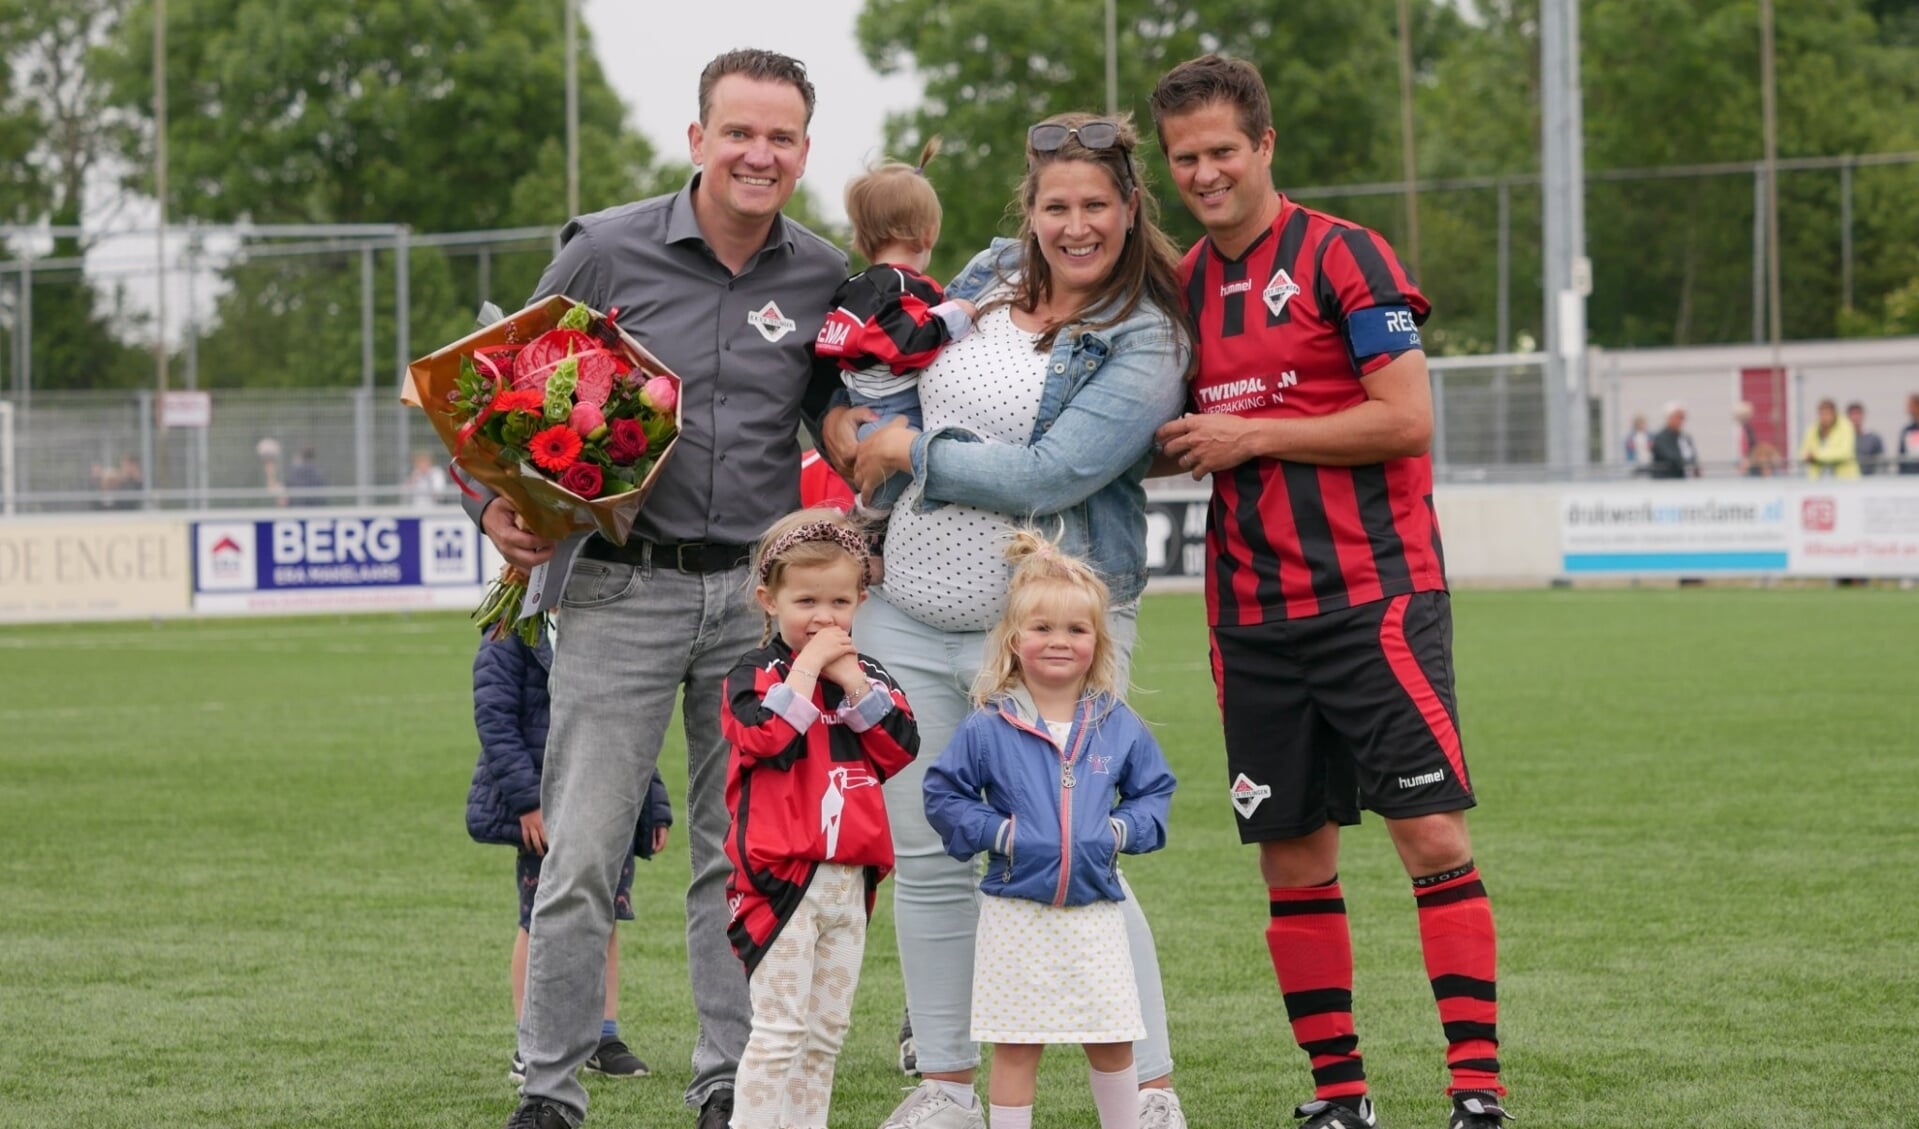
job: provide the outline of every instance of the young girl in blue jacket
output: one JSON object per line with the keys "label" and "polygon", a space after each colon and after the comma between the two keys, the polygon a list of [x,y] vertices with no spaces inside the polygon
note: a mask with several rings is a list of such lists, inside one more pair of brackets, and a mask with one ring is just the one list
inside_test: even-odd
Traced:
{"label": "young girl in blue jacket", "polygon": [[972,1003],[972,1039],[995,1044],[989,1092],[992,1129],[1030,1129],[1038,1066],[1045,1043],[1081,1043],[1102,1129],[1133,1129],[1139,1119],[1131,1044],[1146,1035],[1122,918],[1118,858],[1160,849],[1175,781],[1146,725],[1118,696],[1114,648],[1107,631],[1108,589],[1092,569],[1032,532],[1020,532],[1007,552],[1014,566],[1006,609],[988,638],[972,713],[924,779],[926,814],[951,855],[963,859],[987,852],[977,937]]}

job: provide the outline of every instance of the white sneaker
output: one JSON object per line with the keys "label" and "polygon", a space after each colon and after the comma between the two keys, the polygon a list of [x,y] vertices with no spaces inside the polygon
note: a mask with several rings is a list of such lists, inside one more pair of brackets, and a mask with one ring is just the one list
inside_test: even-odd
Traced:
{"label": "white sneaker", "polygon": [[962,1107],[948,1095],[937,1081],[929,1080],[922,1082],[881,1124],[880,1129],[986,1129],[981,1109],[977,1103],[971,1108]]}
{"label": "white sneaker", "polygon": [[1187,1123],[1177,1094],[1168,1088],[1147,1088],[1138,1091],[1138,1129],[1187,1129]]}

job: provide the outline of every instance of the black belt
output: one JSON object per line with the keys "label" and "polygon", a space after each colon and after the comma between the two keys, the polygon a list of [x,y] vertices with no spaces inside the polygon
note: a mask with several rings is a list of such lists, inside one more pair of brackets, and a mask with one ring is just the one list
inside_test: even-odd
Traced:
{"label": "black belt", "polygon": [[582,557],[642,567],[671,567],[686,573],[710,573],[730,570],[748,562],[752,554],[752,546],[705,542],[657,543],[634,537],[621,547],[598,536],[588,539],[581,553]]}

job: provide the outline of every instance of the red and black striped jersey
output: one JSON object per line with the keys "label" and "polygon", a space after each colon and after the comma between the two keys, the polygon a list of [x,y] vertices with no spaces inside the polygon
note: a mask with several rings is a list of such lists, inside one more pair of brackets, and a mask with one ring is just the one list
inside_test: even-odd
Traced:
{"label": "red and black striped jersey", "polygon": [[721,729],[732,750],[724,789],[731,820],[724,850],[734,869],[728,883],[729,939],[750,973],[798,906],[820,861],[866,868],[868,914],[878,882],[892,869],[894,857],[881,784],[913,761],[919,746],[917,726],[901,689],[878,663],[862,655],[857,659],[872,688],[866,699],[889,699],[891,708],[871,723],[845,702],[841,689],[830,681],[816,685],[810,701],[802,702],[783,688],[794,661],[794,653],[778,636],[743,657],[724,681]]}
{"label": "red and black striped jersey", "polygon": [[[1417,329],[1431,308],[1382,236],[1366,228],[1296,204],[1282,196],[1275,223],[1236,259],[1227,259],[1205,238],[1187,254],[1180,273],[1198,341],[1198,364],[1189,409],[1263,420],[1336,414],[1366,399],[1360,379],[1419,345]],[[1209,623],[1243,625],[1316,615],[1409,592],[1445,589],[1443,558],[1433,505],[1431,461],[1425,454],[1351,468],[1260,458],[1214,476],[1207,536],[1209,562],[1206,583]]]}
{"label": "red and black striped jersey", "polygon": [[847,279],[835,294],[834,305],[815,340],[816,355],[835,358],[843,371],[856,371],[884,364],[897,376],[915,372],[929,365],[942,347],[952,339],[952,330],[933,309],[944,301],[943,290],[935,280],[901,265],[879,263]]}

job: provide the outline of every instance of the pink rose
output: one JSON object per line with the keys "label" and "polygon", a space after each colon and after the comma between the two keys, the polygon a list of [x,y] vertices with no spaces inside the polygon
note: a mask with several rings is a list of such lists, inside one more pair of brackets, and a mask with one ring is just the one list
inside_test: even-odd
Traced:
{"label": "pink rose", "polygon": [[582,438],[590,438],[592,434],[606,425],[602,409],[593,403],[583,401],[574,404],[567,421]]}
{"label": "pink rose", "polygon": [[617,466],[632,466],[647,452],[648,442],[644,431],[639,421],[629,418],[616,418],[609,423],[610,433],[605,444],[606,456]]}
{"label": "pink rose", "polygon": [[558,484],[582,498],[590,499],[599,496],[603,487],[603,475],[599,466],[583,461],[574,464],[562,474]]}
{"label": "pink rose", "polygon": [[677,403],[677,387],[674,381],[669,377],[662,375],[649,379],[642,388],[640,395],[641,404],[662,415],[672,416]]}

